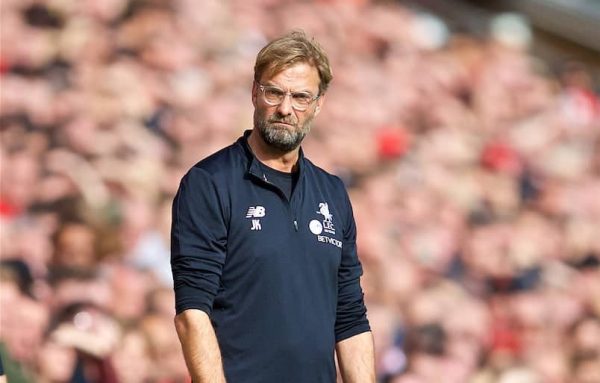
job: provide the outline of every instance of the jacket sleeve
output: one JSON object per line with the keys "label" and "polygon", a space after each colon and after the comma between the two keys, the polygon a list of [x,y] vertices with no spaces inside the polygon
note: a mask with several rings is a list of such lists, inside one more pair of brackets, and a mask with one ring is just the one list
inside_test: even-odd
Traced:
{"label": "jacket sleeve", "polygon": [[197,168],[193,168],[183,177],[173,203],[172,214],[171,241],[171,266],[174,282],[176,313],[180,313],[187,309],[199,309],[210,315],[214,298],[219,289],[222,271],[225,260],[227,237],[227,226],[217,189],[210,175],[204,170]]}
{"label": "jacket sleeve", "polygon": [[344,189],[343,191],[344,195],[347,214],[346,213],[343,235],[342,257],[338,273],[338,299],[335,328],[336,342],[338,342],[364,332],[370,331],[370,327],[366,314],[366,308],[364,302],[362,289],[360,285],[360,278],[362,274],[362,267],[357,255],[356,244],[356,228],[351,205],[348,195]]}

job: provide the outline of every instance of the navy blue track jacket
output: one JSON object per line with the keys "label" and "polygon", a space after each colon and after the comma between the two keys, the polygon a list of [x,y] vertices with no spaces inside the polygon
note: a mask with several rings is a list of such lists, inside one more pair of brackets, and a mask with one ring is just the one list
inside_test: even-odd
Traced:
{"label": "navy blue track jacket", "polygon": [[334,351],[336,342],[370,330],[359,279],[363,271],[356,252],[356,230],[350,202],[342,181],[314,165],[300,153],[298,181],[289,201],[281,190],[268,181],[247,143],[248,131],[238,141],[197,163],[183,178],[173,204],[171,256],[177,314],[189,309],[200,309],[208,314],[215,329],[223,360],[227,383],[335,383]]}

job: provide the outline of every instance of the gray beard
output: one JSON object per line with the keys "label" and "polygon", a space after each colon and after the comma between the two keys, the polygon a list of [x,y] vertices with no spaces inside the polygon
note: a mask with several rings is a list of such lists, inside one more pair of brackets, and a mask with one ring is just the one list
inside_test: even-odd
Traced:
{"label": "gray beard", "polygon": [[271,122],[262,120],[256,123],[258,132],[265,143],[280,152],[285,153],[290,152],[298,148],[306,135],[310,130],[311,121],[309,120],[305,122],[301,129],[292,131],[285,129],[279,129],[270,126]]}

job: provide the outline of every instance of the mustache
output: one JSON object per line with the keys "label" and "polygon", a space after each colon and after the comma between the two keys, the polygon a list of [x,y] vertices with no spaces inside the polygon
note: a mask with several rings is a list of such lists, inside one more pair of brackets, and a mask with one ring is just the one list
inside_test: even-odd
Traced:
{"label": "mustache", "polygon": [[269,123],[283,123],[295,126],[297,122],[292,118],[278,117],[273,117],[268,120]]}

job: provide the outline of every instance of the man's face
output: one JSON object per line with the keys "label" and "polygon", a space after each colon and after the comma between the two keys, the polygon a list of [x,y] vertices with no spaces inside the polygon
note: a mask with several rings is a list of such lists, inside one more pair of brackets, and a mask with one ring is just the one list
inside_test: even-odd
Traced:
{"label": "man's face", "polygon": [[[253,104],[255,108],[254,115],[254,125],[264,142],[273,148],[285,153],[292,151],[298,147],[310,129],[313,118],[319,113],[323,100],[323,96],[312,102],[304,112],[293,108],[291,97],[286,95],[280,105],[269,105],[265,100],[259,85],[255,82],[253,86],[252,95]],[[273,75],[265,73],[260,80],[260,85],[276,87],[285,92],[307,92],[314,96],[318,95],[320,81],[317,69],[307,63],[298,63]]]}

